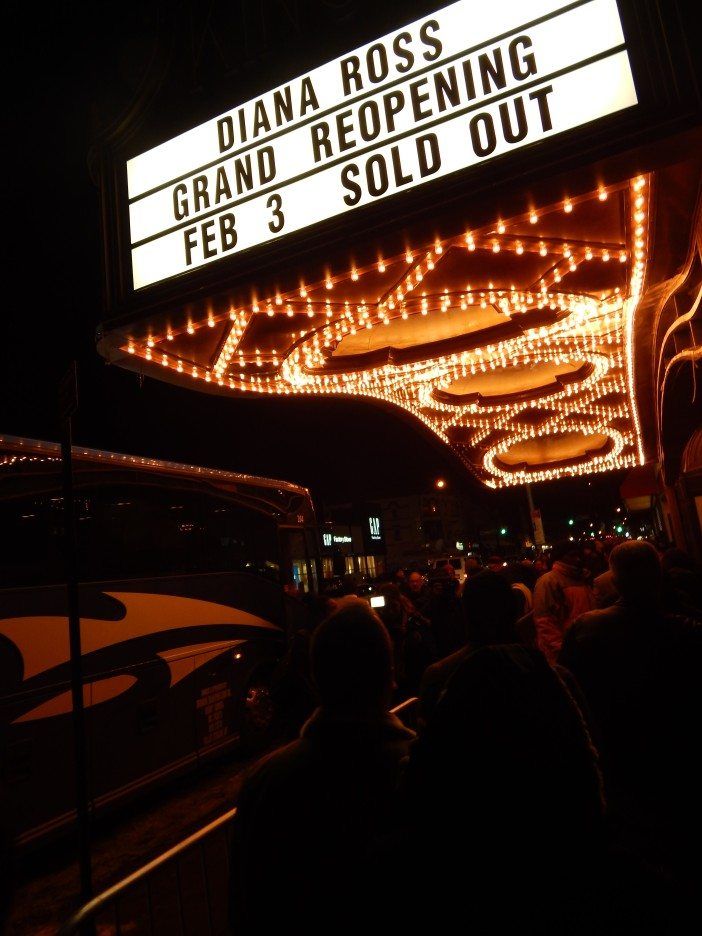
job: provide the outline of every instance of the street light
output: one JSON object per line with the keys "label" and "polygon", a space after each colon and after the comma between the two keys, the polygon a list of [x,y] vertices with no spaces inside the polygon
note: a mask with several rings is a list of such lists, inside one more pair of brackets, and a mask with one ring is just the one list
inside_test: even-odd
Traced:
{"label": "street light", "polygon": [[507,528],[503,527],[500,530],[500,534],[501,536],[505,536],[507,533]]}
{"label": "street light", "polygon": [[437,489],[441,489],[445,488],[446,484],[446,481],[442,478],[440,478],[436,480],[435,485]]}

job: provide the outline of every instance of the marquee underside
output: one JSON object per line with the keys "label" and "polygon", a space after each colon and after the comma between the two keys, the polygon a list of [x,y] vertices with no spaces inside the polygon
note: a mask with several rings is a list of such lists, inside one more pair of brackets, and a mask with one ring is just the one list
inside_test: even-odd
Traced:
{"label": "marquee underside", "polygon": [[296,290],[256,297],[200,320],[184,314],[110,332],[111,358],[151,375],[212,392],[233,394],[365,396],[406,410],[447,444],[484,484],[497,487],[605,471],[641,464],[643,451],[633,386],[633,323],[646,276],[650,200],[655,191],[655,176],[640,176],[554,204],[533,206],[523,213],[456,236],[407,247],[405,253],[358,263],[350,254],[346,270],[328,269],[324,281],[300,282]]}

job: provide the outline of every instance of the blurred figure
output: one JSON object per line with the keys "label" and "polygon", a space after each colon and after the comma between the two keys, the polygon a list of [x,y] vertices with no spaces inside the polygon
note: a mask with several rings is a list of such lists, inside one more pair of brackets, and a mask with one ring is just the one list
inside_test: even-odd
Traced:
{"label": "blurred figure", "polygon": [[423,719],[427,719],[433,711],[450,677],[472,651],[483,646],[518,643],[515,626],[519,610],[519,599],[502,576],[485,570],[465,583],[462,599],[462,607],[464,619],[464,645],[456,651],[428,667],[422,679],[420,695]]}
{"label": "blurred figure", "polygon": [[702,625],[691,620],[665,612],[662,601],[662,566],[655,548],[645,541],[628,541],[614,548],[609,559],[614,583],[621,597],[614,606],[585,614],[574,623],[566,635],[559,661],[574,674],[586,699],[601,753],[605,786],[612,814],[626,841],[633,844],[655,861],[675,867],[680,875],[700,873],[699,837],[702,833],[700,790],[702,783],[702,733]]}
{"label": "blurred figure", "polygon": [[[601,781],[595,752],[579,709],[561,679],[539,651],[513,645],[483,646],[467,656],[453,673],[425,729],[411,749],[401,791],[401,824],[383,858],[387,918],[379,921],[400,934],[463,930],[483,936],[644,936],[682,933],[671,918],[671,906],[661,880],[643,867],[611,852],[607,846]],[[414,880],[411,901],[395,897]]]}
{"label": "blurred figure", "polygon": [[504,575],[506,579],[517,594],[520,604],[520,610],[519,617],[529,614],[532,610],[533,606],[533,599],[532,590],[528,583],[531,579],[530,568],[526,569],[521,561],[520,563],[511,563],[504,571]]}
{"label": "blurred figure", "polygon": [[607,570],[608,564],[604,554],[601,542],[597,540],[583,542],[582,550],[582,561],[583,569],[588,572],[588,577],[591,582],[598,576]]}
{"label": "blurred figure", "polygon": [[552,552],[554,561],[551,570],[539,578],[535,586],[533,598],[534,625],[539,648],[551,664],[556,661],[565,634],[575,618],[594,607],[594,597],[583,570],[580,550],[572,541],[564,541],[554,546]]}
{"label": "blurred figure", "polygon": [[403,784],[406,839],[400,838],[394,861],[387,862],[403,881],[411,880],[411,868],[421,860],[421,886],[415,889],[406,914],[397,920],[397,932],[438,932],[462,929],[469,933],[587,936],[602,932],[597,906],[598,876],[603,863],[603,802],[596,758],[579,710],[560,679],[539,652],[513,645],[485,646],[468,655],[452,675],[422,735],[413,746]]}
{"label": "blurred figure", "polygon": [[504,571],[505,563],[501,556],[491,555],[487,561],[486,566],[489,571],[502,574]]}
{"label": "blurred figure", "polygon": [[428,599],[428,591],[425,577],[421,572],[414,570],[407,576],[405,593],[419,611],[422,611]]}
{"label": "blurred figure", "polygon": [[342,931],[360,932],[371,911],[363,897],[369,892],[366,876],[368,848],[388,817],[398,779],[399,767],[413,734],[387,711],[393,690],[392,644],[384,625],[364,600],[352,601],[321,623],[314,634],[311,649],[311,670],[320,705],[303,728],[300,738],[256,764],[242,786],[233,832],[230,919],[233,932],[245,934],[299,931],[316,934]]}
{"label": "blurred figure", "polygon": [[483,570],[479,560],[476,556],[469,556],[466,558],[465,565],[466,575],[468,578],[473,577],[480,573]]}
{"label": "blurred figure", "polygon": [[309,656],[311,637],[318,624],[334,610],[337,602],[331,595],[310,593],[300,598],[300,608],[305,614],[289,615],[285,653],[271,676],[271,699],[275,709],[276,729],[284,737],[289,737],[299,731],[300,727],[311,714],[316,706],[316,696],[310,671]]}
{"label": "blurred figure", "polygon": [[594,600],[595,608],[600,609],[606,608],[616,603],[619,598],[619,594],[614,582],[614,577],[610,568],[595,578],[593,584]]}
{"label": "blurred figure", "polygon": [[661,558],[663,573],[663,599],[666,609],[673,612],[687,614],[700,619],[702,615],[702,575],[696,570],[690,557],[683,550],[672,547],[664,551]]}
{"label": "blurred figure", "polygon": [[450,573],[444,569],[437,570],[429,580],[429,597],[423,612],[430,621],[438,658],[446,656],[463,645],[465,638],[462,609],[458,595],[458,582],[452,567]]}

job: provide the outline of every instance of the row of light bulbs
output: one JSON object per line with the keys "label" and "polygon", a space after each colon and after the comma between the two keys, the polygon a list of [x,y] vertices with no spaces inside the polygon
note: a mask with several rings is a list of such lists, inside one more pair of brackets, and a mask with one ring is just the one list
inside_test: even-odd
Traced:
{"label": "row of light bulbs", "polygon": [[[254,300],[250,308],[229,311],[231,326],[212,369],[186,365],[191,377],[232,389],[273,394],[361,394],[385,400],[408,410],[450,445],[445,429],[459,425],[471,427],[475,413],[498,412],[500,428],[518,425],[518,433],[508,436],[508,447],[528,438],[572,430],[580,423],[570,417],[585,405],[596,423],[587,423],[588,432],[615,433],[608,421],[633,415],[635,426],[631,438],[618,432],[612,451],[592,464],[595,470],[605,470],[634,456],[623,452],[624,446],[640,446],[640,428],[635,406],[591,407],[601,395],[624,389],[621,377],[606,385],[602,380],[610,369],[627,367],[629,394],[632,399],[631,365],[632,343],[631,317],[641,294],[645,270],[647,201],[644,176],[631,182],[633,248],[631,253],[620,245],[584,245],[508,232],[523,219],[514,219],[443,241],[437,240],[432,250],[418,253],[408,250],[403,258],[379,259],[375,265],[350,268],[352,282],[373,269],[382,274],[403,260],[410,269],[375,303],[312,299],[323,287],[328,294],[349,275],[327,276],[323,284],[299,287],[299,300],[280,294],[262,304]],[[395,319],[488,304],[510,316],[546,306],[567,314],[552,326],[526,330],[522,336],[463,353],[410,365],[392,365],[351,374],[318,373],[346,335],[389,323]],[[594,373],[541,399],[487,408],[470,404],[458,408],[434,400],[430,391],[434,385],[449,386],[454,378],[510,366],[521,366],[551,360],[588,360],[594,364]],[[532,290],[484,288],[427,294],[420,286],[450,247],[460,246],[464,249],[510,250],[519,255],[530,251],[562,257]],[[593,260],[632,262],[628,296],[623,304],[619,288],[600,294],[599,299],[574,293],[548,291],[581,263]],[[310,319],[322,315],[322,325],[291,333],[292,350],[285,356],[269,351],[244,354],[239,344],[256,314],[296,316],[301,310]],[[493,486],[523,482],[520,472],[505,472],[494,464],[505,444],[504,438],[484,454],[483,465]],[[558,410],[553,420],[537,427],[519,424],[519,413],[543,404]],[[538,472],[531,480],[545,480],[568,472],[583,473],[590,469],[576,465]],[[150,361],[156,340],[150,335],[144,347],[131,340],[126,350]],[[186,363],[163,353],[159,363],[185,374]],[[278,371],[274,377],[243,372],[247,366],[271,365]],[[209,313],[205,324],[189,322],[185,330],[190,334],[203,325],[213,327],[225,318]],[[563,202],[561,208],[567,213],[591,195]],[[476,425],[475,444],[488,438],[487,426]],[[556,208],[528,214],[531,224]],[[622,185],[597,192],[601,202]],[[230,372],[239,364],[239,379]],[[626,323],[626,343],[621,333]]]}

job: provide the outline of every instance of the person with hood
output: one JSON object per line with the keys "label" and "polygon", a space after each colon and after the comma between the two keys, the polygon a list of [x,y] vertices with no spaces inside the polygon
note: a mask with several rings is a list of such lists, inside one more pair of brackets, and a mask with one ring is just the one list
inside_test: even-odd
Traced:
{"label": "person with hood", "polygon": [[594,607],[594,596],[583,566],[581,554],[577,545],[570,541],[555,544],[552,551],[553,561],[552,569],[537,580],[533,596],[533,617],[538,647],[552,664],[556,662],[566,632],[576,618]]}
{"label": "person with hood", "polygon": [[370,912],[363,895],[370,893],[366,875],[368,851],[389,816],[399,777],[400,767],[414,734],[388,711],[394,686],[392,644],[384,624],[364,600],[347,598],[345,604],[318,626],[311,643],[311,671],[320,704],[302,729],[300,737],[256,764],[242,786],[233,831],[231,858],[230,916],[232,931],[240,934],[302,931],[306,933],[361,932]]}

